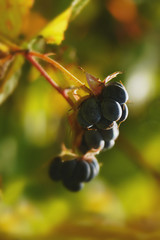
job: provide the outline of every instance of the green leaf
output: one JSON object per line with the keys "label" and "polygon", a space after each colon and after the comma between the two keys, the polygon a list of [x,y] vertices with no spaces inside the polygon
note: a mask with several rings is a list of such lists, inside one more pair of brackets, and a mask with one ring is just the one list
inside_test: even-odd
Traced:
{"label": "green leaf", "polygon": [[15,1],[10,0],[4,1],[6,0],[0,0],[0,34],[12,39],[14,39],[20,34],[22,27],[24,21],[27,16],[28,10],[30,9],[34,2],[34,0],[13,0]]}
{"label": "green leaf", "polygon": [[[0,104],[2,104],[7,97],[12,93],[16,86],[18,82],[18,79],[20,75],[21,71],[21,67],[24,61],[25,60],[21,57],[23,56],[17,56],[13,61],[10,66],[5,73],[5,75],[3,79],[1,79],[0,84],[1,84],[0,89]],[[7,65],[7,62],[6,63]]]}
{"label": "green leaf", "polygon": [[89,0],[75,0],[73,1],[71,7],[72,5],[72,11],[71,20],[73,20],[80,12],[83,8],[84,7],[89,3]]}

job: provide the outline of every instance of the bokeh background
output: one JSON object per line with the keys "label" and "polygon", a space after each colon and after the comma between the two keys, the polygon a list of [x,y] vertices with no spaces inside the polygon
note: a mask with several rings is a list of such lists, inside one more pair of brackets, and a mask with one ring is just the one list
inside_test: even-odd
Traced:
{"label": "bokeh background", "polygon": [[[52,45],[45,46],[45,51],[51,51],[55,53],[54,58],[76,76],[85,82],[85,74],[79,69],[79,65],[93,75],[102,79],[116,70],[124,73],[116,78],[125,85],[130,97],[128,104],[129,108],[129,116],[126,122],[120,126],[120,136],[114,148],[97,156],[101,166],[100,175],[91,182],[86,184],[85,188],[80,193],[70,193],[59,183],[52,182],[48,176],[48,161],[61,152],[61,143],[63,142],[70,148],[70,137],[71,133],[67,120],[69,106],[61,96],[26,62],[23,67],[18,86],[14,92],[0,107],[0,184],[1,188],[0,197],[0,239],[4,240],[13,239],[17,240],[24,239],[30,240],[71,239],[107,239],[111,240],[130,239],[160,239],[160,116],[160,43],[160,2],[156,0],[152,1],[148,0],[91,0],[80,13],[69,25],[65,33],[65,39],[60,46]],[[35,1],[32,11],[32,22],[37,22],[41,26],[47,21],[51,20],[67,8],[72,1],[64,0],[41,0]],[[60,72],[45,66],[53,77],[62,86],[67,86],[68,82]],[[44,47],[40,40],[35,46],[40,52]],[[34,31],[34,24],[29,27]]]}

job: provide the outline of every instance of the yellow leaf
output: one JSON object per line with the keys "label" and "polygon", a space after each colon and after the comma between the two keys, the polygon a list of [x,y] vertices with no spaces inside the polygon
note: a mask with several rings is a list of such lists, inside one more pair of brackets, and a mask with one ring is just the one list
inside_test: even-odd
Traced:
{"label": "yellow leaf", "polygon": [[24,20],[27,15],[29,10],[32,6],[34,2],[34,0],[0,0],[0,34],[12,39],[14,39],[20,34],[23,23]]}
{"label": "yellow leaf", "polygon": [[40,35],[41,35],[45,38],[47,43],[54,43],[59,45],[62,41],[64,38],[64,33],[67,28],[70,17],[72,10],[72,9],[70,6],[68,9],[63,12],[63,13],[58,16],[45,27],[40,33]]}

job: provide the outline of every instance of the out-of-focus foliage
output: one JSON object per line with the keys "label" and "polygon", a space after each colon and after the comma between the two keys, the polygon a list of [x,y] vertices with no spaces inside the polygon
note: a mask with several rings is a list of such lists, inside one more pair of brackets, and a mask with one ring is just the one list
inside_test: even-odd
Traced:
{"label": "out-of-focus foliage", "polygon": [[0,14],[1,18],[0,23],[0,34],[5,36],[6,37],[10,37],[8,38],[15,39],[19,35],[22,29],[25,19],[27,19],[29,10],[32,6],[34,2],[34,0],[27,0],[29,1],[21,0],[13,0],[15,1],[7,0],[8,1],[1,0],[0,3]]}
{"label": "out-of-focus foliage", "polygon": [[[44,52],[55,52],[54,58],[63,65],[78,78],[85,82],[85,74],[78,67],[82,67],[86,71],[103,80],[108,75],[116,71],[124,72],[116,78],[126,86],[130,96],[129,104],[129,119],[120,126],[120,136],[115,146],[112,150],[102,153],[98,157],[101,167],[100,175],[93,181],[87,184],[80,193],[73,194],[64,189],[60,183],[52,183],[47,174],[49,160],[60,152],[62,141],[70,148],[71,133],[67,120],[69,107],[65,101],[28,63],[23,64],[19,84],[14,92],[0,108],[0,224],[0,239],[32,239],[36,240],[65,239],[131,239],[135,240],[146,239],[151,240],[160,239],[160,208],[159,204],[160,194],[160,152],[159,148],[160,140],[160,75],[159,64],[160,60],[159,53],[159,25],[160,5],[159,1],[117,0],[93,0],[89,2],[76,18],[68,24],[64,39],[59,46],[55,44],[46,45],[43,39],[38,38],[30,42],[51,21],[66,11],[71,5],[72,1],[67,0],[39,0],[34,2],[33,8],[28,9],[28,23],[20,22],[13,32],[6,30],[0,23],[0,32],[6,35],[22,45],[27,47],[29,42],[32,48]],[[48,72],[61,87],[68,87],[76,84],[59,72],[48,65],[43,65]],[[1,13],[2,7],[8,3],[13,7],[15,3],[20,1],[10,1],[0,0],[0,15],[2,20],[18,11],[17,7],[7,15]],[[0,45],[0,53],[8,50]],[[8,70],[12,72],[13,68],[11,64]],[[21,1],[27,4],[31,1]],[[25,23],[22,28],[18,25]],[[14,20],[15,24],[19,15]],[[87,1],[78,1],[83,3]]]}

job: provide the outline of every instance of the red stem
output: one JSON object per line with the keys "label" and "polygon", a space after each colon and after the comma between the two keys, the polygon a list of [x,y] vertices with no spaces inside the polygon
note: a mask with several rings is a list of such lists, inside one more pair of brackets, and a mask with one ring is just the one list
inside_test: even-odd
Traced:
{"label": "red stem", "polygon": [[68,96],[66,93],[66,91],[57,85],[44,69],[42,67],[30,54],[29,52],[27,53],[24,54],[24,55],[27,60],[33,65],[34,65],[44,78],[59,92],[65,99],[70,105],[73,108],[75,108],[75,106],[73,102]]}
{"label": "red stem", "polygon": [[31,51],[29,52],[30,56],[32,56],[40,58],[49,63],[53,66],[60,70],[62,72],[70,77],[70,79],[74,80],[73,81],[78,83],[83,89],[85,91],[90,94],[92,94],[92,91],[83,83],[76,77],[72,74],[66,69],[64,67],[54,60],[50,58],[46,55]]}

